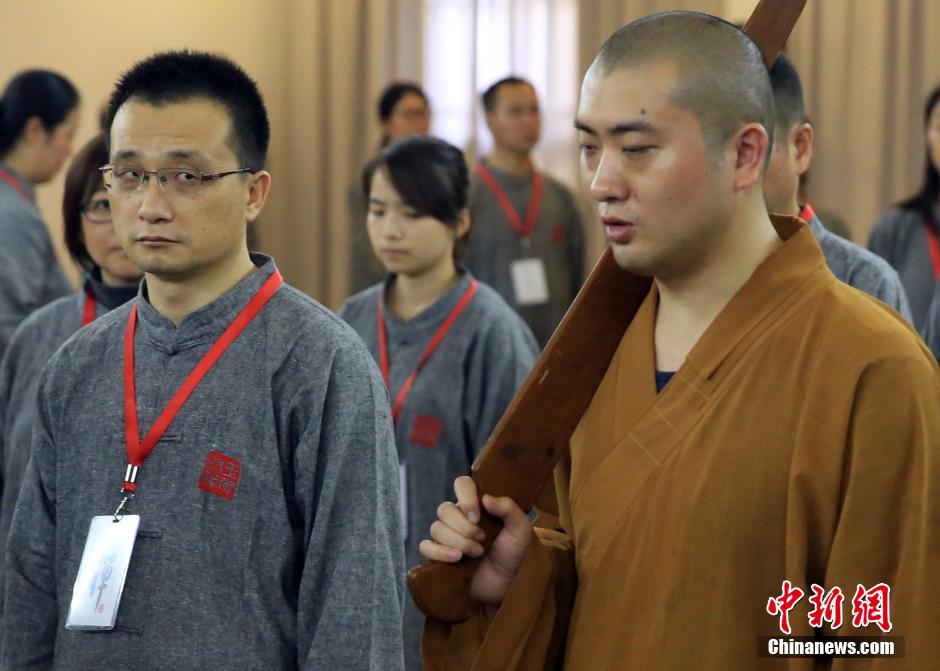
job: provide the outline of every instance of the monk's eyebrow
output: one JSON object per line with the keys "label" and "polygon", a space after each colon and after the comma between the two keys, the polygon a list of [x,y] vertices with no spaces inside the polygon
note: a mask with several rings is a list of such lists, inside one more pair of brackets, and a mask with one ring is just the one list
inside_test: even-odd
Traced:
{"label": "monk's eyebrow", "polygon": [[[647,121],[640,119],[636,119],[617,124],[606,129],[606,133],[611,135],[618,136],[636,132],[652,132],[656,129]],[[597,136],[598,132],[589,126],[579,121],[575,121],[574,127],[578,130],[592,135]]]}
{"label": "monk's eyebrow", "polygon": [[370,197],[369,199],[369,203],[371,204],[383,206],[387,204],[382,200],[378,198],[374,197]]}

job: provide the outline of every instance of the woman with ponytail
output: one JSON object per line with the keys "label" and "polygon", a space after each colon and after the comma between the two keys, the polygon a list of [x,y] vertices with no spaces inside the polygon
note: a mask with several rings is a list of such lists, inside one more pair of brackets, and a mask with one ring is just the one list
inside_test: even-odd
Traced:
{"label": "woman with ponytail", "polygon": [[79,94],[71,83],[59,74],[42,70],[30,70],[17,75],[7,86],[0,97],[0,356],[4,350],[13,331],[28,314],[41,306],[74,290],[57,260],[48,231],[35,203],[35,185],[49,181],[57,174],[71,153],[71,146],[78,122]]}

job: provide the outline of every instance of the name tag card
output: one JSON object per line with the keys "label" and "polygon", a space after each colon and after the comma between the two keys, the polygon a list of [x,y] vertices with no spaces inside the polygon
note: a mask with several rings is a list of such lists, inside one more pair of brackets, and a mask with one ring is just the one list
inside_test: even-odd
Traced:
{"label": "name tag card", "polygon": [[78,573],[74,584],[71,603],[66,623],[66,630],[111,630],[114,626],[140,521],[140,515],[125,515],[116,519],[114,515],[94,516],[91,522]]}
{"label": "name tag card", "polygon": [[540,305],[548,302],[549,296],[547,278],[543,261],[539,258],[527,258],[513,261],[510,266],[511,275],[516,302],[519,306],[534,305]]}

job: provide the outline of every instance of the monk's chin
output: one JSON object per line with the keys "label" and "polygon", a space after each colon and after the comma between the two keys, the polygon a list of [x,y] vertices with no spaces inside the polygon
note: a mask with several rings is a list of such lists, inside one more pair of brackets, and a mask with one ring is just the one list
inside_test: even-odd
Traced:
{"label": "monk's chin", "polygon": [[652,264],[636,255],[636,250],[627,245],[612,243],[611,246],[614,258],[618,266],[622,269],[633,274],[646,277],[655,277],[656,271]]}

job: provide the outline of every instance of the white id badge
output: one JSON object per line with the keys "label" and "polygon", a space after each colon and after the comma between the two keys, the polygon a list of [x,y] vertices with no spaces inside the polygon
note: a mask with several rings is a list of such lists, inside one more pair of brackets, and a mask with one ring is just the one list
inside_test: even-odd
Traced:
{"label": "white id badge", "polygon": [[90,526],[77,576],[74,584],[71,603],[66,623],[66,630],[111,630],[114,626],[140,521],[140,515],[124,515],[116,520],[114,515],[93,516]]}
{"label": "white id badge", "polygon": [[511,262],[510,268],[516,303],[521,306],[543,304],[548,302],[549,296],[547,279],[543,261],[539,258],[526,258]]}
{"label": "white id badge", "polygon": [[405,463],[400,463],[400,518],[402,529],[402,535],[403,541],[407,541],[408,537],[408,494],[407,471]]}

